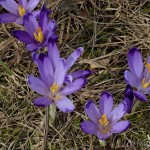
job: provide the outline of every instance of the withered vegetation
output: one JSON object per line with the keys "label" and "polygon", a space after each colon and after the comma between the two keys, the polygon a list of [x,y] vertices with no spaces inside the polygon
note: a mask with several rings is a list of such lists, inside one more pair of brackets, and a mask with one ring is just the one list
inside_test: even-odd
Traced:
{"label": "withered vegetation", "polygon": [[[55,121],[51,120],[53,124],[49,126],[48,141],[50,150],[108,150],[112,149],[125,150],[145,150],[150,148],[150,101],[147,103],[141,103],[134,113],[126,116],[125,119],[131,119],[131,128],[122,134],[111,136],[105,143],[99,142],[95,136],[90,136],[82,132],[79,126],[81,121],[87,118],[83,110],[84,110],[84,105],[87,99],[92,99],[97,103],[101,92],[105,90],[110,91],[113,95],[116,104],[122,100],[126,84],[123,75],[126,68],[127,70],[127,60],[126,56],[129,48],[135,46],[141,50],[144,60],[146,60],[150,53],[150,0],[61,0],[46,0],[46,6],[53,11],[52,12],[51,17],[57,21],[57,32],[59,36],[59,40],[58,44],[61,54],[61,56],[66,58],[74,49],[80,46],[84,46],[84,53],[72,69],[72,70],[83,69],[90,69],[94,72],[88,79],[89,81],[85,88],[74,94],[70,95],[70,99],[72,99],[76,107],[75,111],[69,114],[64,114],[57,110],[55,117]],[[33,106],[32,101],[34,98],[38,97],[38,94],[32,91],[27,85],[26,80],[28,74],[38,75],[38,71],[36,66],[31,59],[31,54],[26,49],[24,44],[16,39],[11,35],[11,31],[17,29],[23,29],[21,25],[14,24],[0,24],[0,58],[11,70],[14,76],[10,76],[6,70],[0,65],[0,148],[3,150],[41,150],[43,139],[44,117],[45,112],[44,109]],[[38,7],[40,9],[44,2],[43,0]],[[4,9],[0,9],[0,13],[6,12]]]}

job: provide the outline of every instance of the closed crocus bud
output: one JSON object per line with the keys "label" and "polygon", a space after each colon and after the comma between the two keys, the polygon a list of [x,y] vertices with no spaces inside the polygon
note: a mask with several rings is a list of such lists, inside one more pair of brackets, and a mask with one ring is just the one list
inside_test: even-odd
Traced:
{"label": "closed crocus bud", "polygon": [[133,105],[134,101],[133,103],[134,99],[134,95],[132,87],[128,84],[126,87],[126,88],[124,96],[124,101],[122,102],[126,103],[127,107],[127,113],[131,113],[131,112]]}

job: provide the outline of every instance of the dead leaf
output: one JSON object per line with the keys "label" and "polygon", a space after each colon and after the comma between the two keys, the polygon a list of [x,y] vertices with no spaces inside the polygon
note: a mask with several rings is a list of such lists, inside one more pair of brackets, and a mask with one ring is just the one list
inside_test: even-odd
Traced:
{"label": "dead leaf", "polygon": [[96,69],[97,68],[102,69],[106,69],[106,65],[107,67],[109,63],[109,59],[99,60],[101,61],[90,59],[84,59],[78,63],[83,64],[84,63],[85,64],[89,64],[92,69]]}

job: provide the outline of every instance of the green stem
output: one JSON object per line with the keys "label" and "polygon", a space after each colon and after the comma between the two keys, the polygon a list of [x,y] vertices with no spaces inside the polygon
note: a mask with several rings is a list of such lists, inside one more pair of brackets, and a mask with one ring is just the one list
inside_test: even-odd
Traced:
{"label": "green stem", "polygon": [[45,112],[45,124],[44,133],[43,146],[43,150],[47,150],[48,144],[47,146],[48,136],[49,122],[49,107],[50,106],[46,107]]}
{"label": "green stem", "polygon": [[134,97],[133,103],[132,112],[135,112],[136,109],[139,105],[140,101],[135,99]]}

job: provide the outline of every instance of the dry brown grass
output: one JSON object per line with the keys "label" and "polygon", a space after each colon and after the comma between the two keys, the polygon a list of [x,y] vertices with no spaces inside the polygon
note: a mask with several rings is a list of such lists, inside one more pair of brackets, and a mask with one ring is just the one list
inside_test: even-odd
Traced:
{"label": "dry brown grass", "polygon": [[[104,90],[110,91],[113,95],[116,103],[120,102],[123,98],[124,89],[126,85],[123,75],[124,71],[127,67],[126,55],[129,48],[136,45],[141,51],[145,60],[147,58],[150,52],[150,1],[148,0],[91,0],[47,0],[47,7],[53,10],[51,17],[57,21],[58,26],[57,30],[59,37],[59,43],[58,43],[62,57],[66,57],[76,48],[83,45],[85,50],[84,54],[72,69],[73,70],[81,68],[85,69],[89,68],[94,71],[93,75],[89,77],[89,81],[85,88],[69,97],[73,100],[76,107],[75,111],[69,114],[64,114],[61,112],[57,111],[55,118],[54,124],[50,125],[48,137],[50,150],[99,150],[103,149],[108,150],[112,149],[125,150],[145,150],[150,148],[150,133],[149,129],[150,125],[150,102],[146,103],[140,103],[140,107],[133,114],[126,116],[126,119],[130,119],[132,124],[131,128],[123,134],[111,136],[110,140],[106,140],[106,146],[102,147],[98,140],[95,136],[92,137],[85,134],[80,130],[79,125],[82,120],[86,118],[86,117],[83,111],[84,104],[87,99],[92,99],[96,102],[98,101],[99,95]],[[44,109],[33,107],[32,100],[39,95],[30,90],[26,82],[26,78],[28,74],[37,74],[37,68],[31,60],[30,53],[26,51],[24,44],[18,41],[10,34],[13,29],[21,29],[22,27],[14,23],[10,24],[0,25],[0,59],[2,59],[13,72],[14,76],[9,76],[3,67],[0,66],[0,148],[3,150],[41,150],[43,139],[44,115]],[[40,7],[44,1],[41,1]]]}

